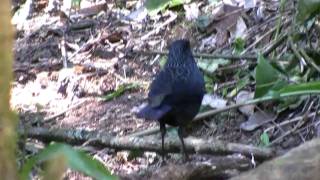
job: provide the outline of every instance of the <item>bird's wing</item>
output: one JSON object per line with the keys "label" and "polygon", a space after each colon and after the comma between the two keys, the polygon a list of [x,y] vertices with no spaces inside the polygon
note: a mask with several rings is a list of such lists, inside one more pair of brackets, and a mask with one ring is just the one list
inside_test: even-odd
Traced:
{"label": "bird's wing", "polygon": [[171,110],[171,105],[169,104],[164,103],[165,98],[172,93],[172,78],[170,74],[169,75],[167,70],[163,70],[159,72],[159,73],[153,81],[150,86],[150,90],[148,96],[148,105],[146,106],[137,113],[137,117],[140,118],[144,118],[148,120],[158,120]]}
{"label": "bird's wing", "polygon": [[157,107],[161,105],[166,96],[170,95],[172,92],[173,82],[173,78],[169,70],[164,70],[159,73],[151,84],[150,89],[148,96],[149,104],[152,107]]}

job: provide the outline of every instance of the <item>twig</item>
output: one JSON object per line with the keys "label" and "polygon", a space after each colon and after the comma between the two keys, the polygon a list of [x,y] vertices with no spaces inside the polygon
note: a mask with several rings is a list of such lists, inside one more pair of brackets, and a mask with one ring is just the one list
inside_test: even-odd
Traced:
{"label": "twig", "polygon": [[271,34],[276,30],[276,27],[274,27],[272,28],[260,37],[254,42],[247,47],[241,54],[245,54],[246,53],[258,44],[262,40]]}
{"label": "twig", "polygon": [[243,38],[244,40],[248,40],[249,38],[249,37],[253,36],[258,33],[257,30],[258,32],[260,28],[261,30],[261,27],[266,26],[264,25],[269,26],[271,25],[269,23],[273,22],[275,20],[279,17],[279,15],[277,16],[271,16],[263,22],[256,25],[248,29]]}
{"label": "twig", "polygon": [[63,65],[64,68],[68,68],[68,57],[66,49],[66,44],[65,35],[65,31],[63,31],[63,34],[61,42],[60,41],[61,53],[62,57]]}
{"label": "twig", "polygon": [[269,54],[279,46],[283,43],[282,42],[286,40],[288,36],[287,32],[286,34],[283,35],[279,38],[271,43],[271,46],[264,48],[262,49],[266,49],[263,54],[265,56],[269,55]]}
{"label": "twig", "polygon": [[[242,53],[246,53],[247,52],[252,48],[256,46],[259,42],[272,33],[278,29],[278,26],[275,26],[275,27],[271,29],[259,38],[253,43],[245,49]],[[267,51],[264,51],[263,55],[267,55],[271,53],[274,49],[280,45],[286,37],[286,35],[285,35],[280,38],[275,39],[275,43],[270,47],[272,48],[265,50]],[[279,26],[279,28],[288,24],[289,24],[291,20],[286,20],[284,23]]]}
{"label": "twig", "polygon": [[227,88],[235,85],[239,82],[235,80],[231,80],[233,81],[226,82],[219,84],[215,90],[214,91],[216,92],[224,88]]}
{"label": "twig", "polygon": [[171,17],[168,19],[162,24],[151,31],[149,32],[145,35],[141,37],[141,40],[145,40],[149,38],[148,37],[158,32],[160,29],[174,21],[177,17],[178,16],[174,13],[170,13]]}
{"label": "twig", "polygon": [[300,51],[305,60],[319,72],[320,72],[320,67],[313,61],[314,60],[310,58],[307,54],[304,49],[300,49]]}
{"label": "twig", "polygon": [[291,37],[289,37],[289,43],[290,47],[297,58],[305,64],[305,60],[300,53],[297,48],[294,44]]}
{"label": "twig", "polygon": [[280,4],[280,15],[277,19],[276,32],[274,39],[275,37],[275,40],[277,40],[280,32],[281,24],[282,17],[285,17],[283,16],[284,10],[285,1],[281,1]]}
{"label": "twig", "polygon": [[268,145],[271,146],[278,142],[285,137],[295,132],[306,123],[306,121],[312,117],[309,117],[310,114],[309,113],[311,109],[311,108],[313,105],[314,101],[313,100],[309,106],[308,110],[301,116],[303,118],[300,118],[298,122],[294,127],[294,128],[288,131],[279,137],[277,138]]}
{"label": "twig", "polygon": [[247,68],[249,65],[256,64],[256,62],[244,62],[240,64],[233,64],[231,65],[218,68],[216,71],[220,72],[223,71],[229,71],[237,69]]}
{"label": "twig", "polygon": [[[251,49],[254,47],[262,40],[266,37],[273,33],[273,32],[277,30],[277,26],[272,28],[264,34],[253,43],[246,48],[241,54],[245,54],[246,53]],[[272,46],[275,46],[272,48],[276,48],[279,44],[280,45],[282,41],[275,41],[279,43],[276,43]],[[268,53],[272,52],[273,49],[266,51],[262,54],[266,55],[264,54],[270,54]],[[286,21],[285,22],[285,23],[280,26],[283,26],[287,24],[291,21],[288,20]]]}
{"label": "twig", "polygon": [[296,130],[302,126],[300,125],[306,121],[306,119],[310,119],[309,118],[305,118],[305,116],[302,116],[304,117],[299,120],[297,125],[295,125],[293,129],[291,129],[282,135],[271,142],[268,146],[271,146],[277,143],[284,138],[289,135],[295,132],[296,132]]}
{"label": "twig", "polygon": [[[135,132],[131,134],[124,136],[127,137],[139,137],[151,135],[156,133],[159,132],[159,127],[156,127],[152,128],[142,131]],[[170,126],[166,125],[167,130],[169,128],[173,128]]]}
{"label": "twig", "polygon": [[101,39],[101,34],[97,34],[99,35],[95,38],[92,37],[84,44],[77,50],[72,54],[70,55],[69,60],[70,61],[80,52],[85,49],[94,44],[100,41]]}
{"label": "twig", "polygon": [[[264,130],[264,132],[268,132],[276,128],[278,127],[276,126],[282,126],[295,122],[299,121],[304,118],[304,115],[300,116],[284,121],[276,125],[270,127]],[[316,112],[309,114],[307,118],[311,118],[311,117],[316,115],[318,113]]]}
{"label": "twig", "polygon": [[278,97],[269,96],[258,98],[252,100],[248,100],[247,102],[240,103],[232,105],[219,109],[212,110],[198,114],[195,118],[194,121],[197,121],[202,119],[216,114],[222,112],[232,109],[238,108],[244,106],[258,103],[272,100],[279,99],[287,97],[300,95],[309,94],[317,94],[320,92],[318,91],[314,91],[310,90],[308,93],[304,92],[297,92],[282,94]]}
{"label": "twig", "polygon": [[[193,52],[193,56],[199,58],[219,59],[221,59],[238,60],[241,59],[251,60],[255,60],[257,59],[257,55],[253,54],[246,54],[244,53],[240,55],[235,55],[219,54],[215,54],[203,53]],[[269,55],[272,51],[276,48],[287,38],[287,34],[285,34],[271,45],[271,46],[264,51],[263,52],[262,54],[265,56]],[[136,54],[153,55],[159,54],[162,55],[168,55],[168,51],[164,51],[150,50],[147,51],[143,50],[132,50],[131,52]]]}
{"label": "twig", "polygon": [[[302,128],[297,131],[297,132],[301,132],[308,128],[315,127],[319,125],[320,121],[319,121],[317,122],[316,122],[309,124]],[[317,116],[317,113],[316,114]]]}
{"label": "twig", "polygon": [[[257,58],[257,56],[255,55],[229,55],[217,54],[199,53],[194,52],[193,55],[195,57],[202,58],[219,59],[225,59],[236,60],[243,59],[252,60],[256,60]],[[162,55],[168,55],[168,51],[161,51],[153,50],[149,51],[137,50],[132,50],[132,53],[140,54],[151,55],[159,54]]]}
{"label": "twig", "polygon": [[[20,130],[20,134],[24,134],[26,136],[30,138],[34,138],[45,141],[45,142],[58,141],[66,142],[72,144],[77,144],[79,145],[87,142],[87,144],[92,146],[105,148],[106,147],[113,148],[119,150],[135,150],[137,149],[147,151],[161,152],[161,140],[159,139],[148,138],[126,137],[118,137],[112,136],[105,134],[100,134],[96,132],[82,130],[64,129],[31,128],[26,131],[24,130]],[[238,153],[240,153],[246,156],[251,157],[251,153],[254,154],[255,158],[262,160],[271,158],[276,155],[272,149],[266,148],[260,148],[253,146],[234,143],[229,143],[212,139],[204,139],[192,138],[190,137],[185,139],[186,150],[190,153],[224,155]],[[175,153],[181,152],[180,151],[181,144],[178,138],[170,138],[165,141],[165,145],[164,147],[166,152]]]}
{"label": "twig", "polygon": [[70,107],[63,111],[49,117],[44,119],[43,122],[46,123],[52,120],[53,120],[58,117],[63,115],[69,111],[75,108],[76,108],[86,102],[86,100],[83,101],[78,103]]}

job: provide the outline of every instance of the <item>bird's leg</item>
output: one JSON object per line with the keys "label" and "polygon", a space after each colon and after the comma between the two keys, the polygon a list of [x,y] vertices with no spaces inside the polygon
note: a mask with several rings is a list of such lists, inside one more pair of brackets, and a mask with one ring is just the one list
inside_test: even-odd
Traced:
{"label": "bird's leg", "polygon": [[161,153],[162,157],[162,161],[164,162],[165,161],[164,156],[165,156],[164,145],[164,140],[166,132],[166,130],[165,123],[160,122],[160,129],[162,141],[162,153],[161,151],[162,155]]}
{"label": "bird's leg", "polygon": [[184,128],[180,126],[178,129],[178,135],[182,145],[182,151],[184,159],[184,161],[188,161],[189,160],[187,152],[185,146],[183,138],[184,136]]}

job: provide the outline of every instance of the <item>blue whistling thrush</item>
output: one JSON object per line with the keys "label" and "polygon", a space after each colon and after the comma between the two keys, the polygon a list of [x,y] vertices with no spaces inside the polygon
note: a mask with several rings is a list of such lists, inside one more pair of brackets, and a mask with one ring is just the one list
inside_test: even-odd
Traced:
{"label": "blue whistling thrush", "polygon": [[137,117],[149,120],[156,120],[159,122],[162,141],[162,158],[164,161],[164,138],[166,131],[165,124],[178,127],[178,135],[182,145],[182,150],[185,160],[188,160],[188,156],[186,150],[183,138],[185,134],[185,126],[195,117],[199,110],[205,91],[204,79],[202,74],[198,68],[191,51],[189,40],[176,40],[170,45],[168,59],[164,67],[156,76],[151,84],[148,96],[148,105],[146,106],[137,113]]}

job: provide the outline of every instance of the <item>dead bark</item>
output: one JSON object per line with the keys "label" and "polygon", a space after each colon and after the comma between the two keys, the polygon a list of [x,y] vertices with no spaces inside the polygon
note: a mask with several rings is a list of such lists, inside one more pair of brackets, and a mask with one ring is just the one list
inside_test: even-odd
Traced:
{"label": "dead bark", "polygon": [[[53,141],[57,141],[64,142],[72,144],[81,144],[85,143],[89,145],[102,147],[106,147],[113,148],[119,150],[135,150],[137,149],[145,151],[161,152],[161,144],[160,139],[156,139],[151,137],[146,137],[142,138],[136,137],[117,137],[99,133],[82,130],[60,129],[32,128],[27,130],[21,131],[21,133],[30,138],[35,138],[44,141],[48,142]],[[260,160],[268,159],[275,156],[275,152],[270,149],[264,148],[260,148],[248,145],[239,144],[235,143],[229,143],[212,139],[199,139],[190,137],[185,139],[186,148],[189,153],[209,154],[216,155],[226,155],[230,154],[239,153],[248,157],[254,156],[255,159]],[[165,152],[175,153],[180,152],[180,148],[181,144],[178,138],[167,138],[165,142]]]}
{"label": "dead bark", "polygon": [[289,151],[289,152],[282,156],[269,161],[262,164],[257,168],[248,172],[244,173],[237,177],[232,178],[232,180],[251,180],[255,179],[264,180],[319,180],[320,174],[320,139],[318,138],[300,145],[300,146]]}

